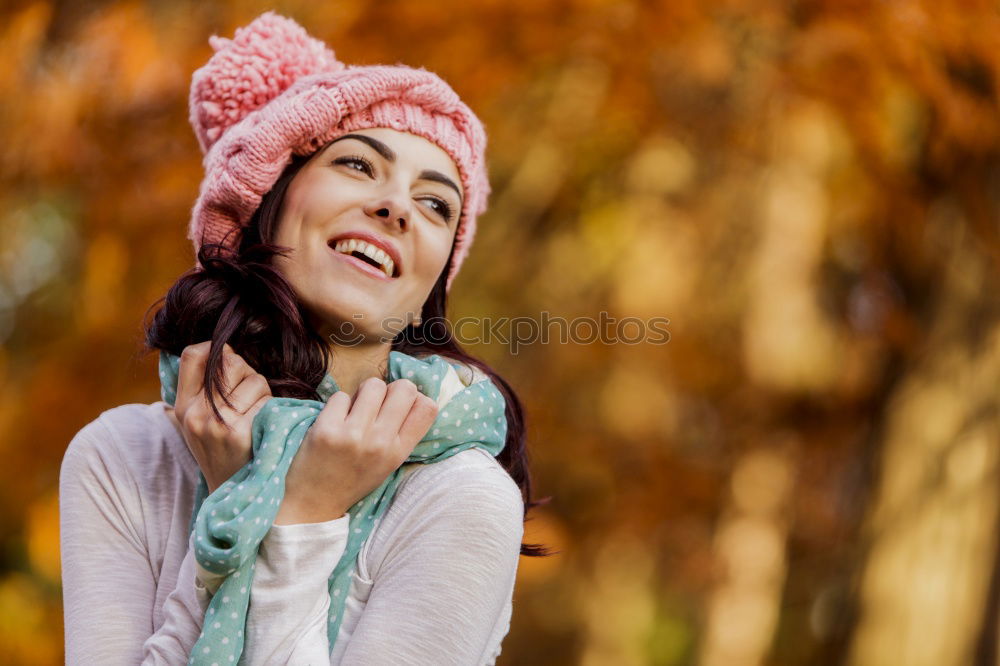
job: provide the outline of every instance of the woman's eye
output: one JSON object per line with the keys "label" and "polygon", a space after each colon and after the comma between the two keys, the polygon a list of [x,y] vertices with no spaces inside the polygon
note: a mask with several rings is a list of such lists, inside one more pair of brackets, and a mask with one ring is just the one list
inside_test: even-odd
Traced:
{"label": "woman's eye", "polygon": [[362,156],[355,155],[338,158],[333,162],[337,164],[358,165],[362,168],[359,169],[352,166],[354,170],[362,171],[370,175],[372,174],[374,170],[371,162]]}
{"label": "woman's eye", "polygon": [[451,221],[452,213],[452,209],[450,205],[442,199],[434,198],[430,198],[425,200],[438,205],[439,206],[434,210],[447,222]]}

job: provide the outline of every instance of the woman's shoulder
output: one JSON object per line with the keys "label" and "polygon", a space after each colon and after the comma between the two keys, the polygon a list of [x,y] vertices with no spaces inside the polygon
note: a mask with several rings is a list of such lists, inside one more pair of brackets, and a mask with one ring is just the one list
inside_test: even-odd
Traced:
{"label": "woman's shoulder", "polygon": [[451,549],[452,557],[463,556],[490,560],[517,558],[524,529],[524,506],[520,488],[499,462],[488,452],[479,448],[468,448],[440,462],[407,464],[404,468],[404,477],[388,509],[377,525],[372,537],[364,548],[359,566],[369,580],[377,577],[387,562],[396,561],[396,554],[409,551],[423,553],[442,548]]}
{"label": "woman's shoulder", "polygon": [[394,512],[397,516],[428,511],[443,513],[475,515],[479,520],[486,511],[502,524],[504,515],[511,524],[523,522],[524,506],[520,488],[507,471],[494,456],[482,448],[471,447],[438,462],[428,464],[418,463],[408,464],[393,502]]}
{"label": "woman's shoulder", "polygon": [[138,481],[155,482],[156,475],[165,473],[172,467],[186,473],[196,472],[196,464],[181,436],[166,414],[164,401],[157,401],[152,403],[128,403],[106,409],[79,430],[68,445],[63,458],[63,464],[96,464],[111,467],[124,467]]}
{"label": "woman's shoulder", "polygon": [[443,479],[465,484],[478,485],[484,483],[490,486],[496,486],[520,492],[517,485],[498,459],[481,447],[470,447],[442,460],[432,463],[407,463],[407,475],[400,487],[400,491],[410,485],[417,486],[436,483]]}

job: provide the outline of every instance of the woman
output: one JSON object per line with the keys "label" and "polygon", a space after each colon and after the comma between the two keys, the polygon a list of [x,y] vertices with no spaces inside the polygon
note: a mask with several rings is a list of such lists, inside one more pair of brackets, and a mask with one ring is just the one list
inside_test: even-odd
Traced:
{"label": "woman", "polygon": [[489,192],[484,159],[485,134],[478,120],[443,81],[429,72],[402,67],[347,67],[292,20],[267,11],[229,40],[210,38],[215,54],[193,77],[191,121],[205,153],[206,172],[189,230],[198,264],[172,286],[146,332],[147,349],[160,351],[161,401],[108,409],[73,437],[59,474],[67,663],[112,663],[493,664],[509,626],[518,555],[545,555],[544,548],[520,543],[526,510],[532,506],[521,405],[510,387],[485,364],[466,355],[443,325],[447,292],[466,254]]}

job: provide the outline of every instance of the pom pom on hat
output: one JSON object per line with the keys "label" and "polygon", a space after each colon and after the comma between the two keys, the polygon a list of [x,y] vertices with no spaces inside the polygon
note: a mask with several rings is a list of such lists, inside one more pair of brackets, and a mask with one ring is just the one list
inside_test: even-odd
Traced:
{"label": "pom pom on hat", "polygon": [[346,67],[336,59],[334,52],[322,42],[312,37],[295,21],[268,10],[246,26],[237,29],[233,39],[212,35],[208,40],[215,53],[206,64],[193,74],[189,100],[190,120],[203,152],[207,152],[229,127],[282,93],[302,76],[323,72],[336,72]]}

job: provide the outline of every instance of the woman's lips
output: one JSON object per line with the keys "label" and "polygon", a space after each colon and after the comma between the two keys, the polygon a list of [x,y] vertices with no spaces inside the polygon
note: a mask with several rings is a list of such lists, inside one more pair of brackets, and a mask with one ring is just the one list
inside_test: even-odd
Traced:
{"label": "woman's lips", "polygon": [[328,246],[329,250],[339,259],[346,262],[372,277],[384,281],[389,281],[392,279],[382,270],[373,266],[366,262],[351,255],[336,251]]}

